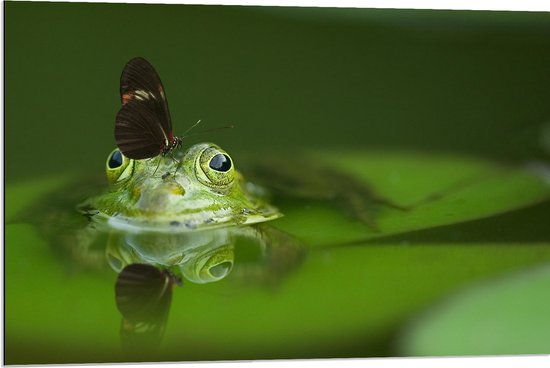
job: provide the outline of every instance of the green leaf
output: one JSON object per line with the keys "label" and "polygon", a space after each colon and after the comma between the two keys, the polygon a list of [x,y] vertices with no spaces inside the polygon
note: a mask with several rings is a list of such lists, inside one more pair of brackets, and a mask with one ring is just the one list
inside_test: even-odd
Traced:
{"label": "green leaf", "polygon": [[521,167],[508,166],[488,161],[465,157],[407,152],[358,152],[342,151],[318,153],[315,158],[345,172],[373,189],[375,194],[402,206],[412,206],[411,210],[400,210],[382,205],[372,215],[380,231],[371,228],[362,222],[344,214],[338,209],[323,202],[284,202],[280,206],[285,216],[273,224],[279,228],[297,236],[311,246],[339,244],[358,241],[483,218],[538,203],[550,198],[550,187],[540,177]]}
{"label": "green leaf", "polygon": [[550,285],[550,268],[548,264],[542,267],[512,274],[474,285],[452,296],[437,306],[426,311],[407,328],[403,334],[401,344],[401,353],[408,355],[446,355],[450,356],[467,355],[532,354],[550,354],[550,299],[549,295]]}

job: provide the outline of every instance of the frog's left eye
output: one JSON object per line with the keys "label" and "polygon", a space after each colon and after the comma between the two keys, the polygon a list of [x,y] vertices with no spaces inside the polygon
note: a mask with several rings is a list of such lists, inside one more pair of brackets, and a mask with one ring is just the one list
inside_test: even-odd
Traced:
{"label": "frog's left eye", "polygon": [[125,156],[118,149],[114,149],[110,154],[107,159],[106,164],[106,172],[109,183],[113,184],[116,183],[125,181],[130,178],[133,171],[134,160],[129,159]]}
{"label": "frog's left eye", "polygon": [[229,155],[220,148],[214,145],[211,145],[203,150],[196,163],[196,170],[198,179],[204,184],[210,187],[223,189],[228,187],[233,183],[235,175],[234,166],[232,160]]}

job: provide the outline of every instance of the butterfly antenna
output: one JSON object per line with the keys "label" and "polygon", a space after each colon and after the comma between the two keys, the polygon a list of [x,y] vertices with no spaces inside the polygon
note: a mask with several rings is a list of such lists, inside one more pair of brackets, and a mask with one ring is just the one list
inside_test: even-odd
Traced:
{"label": "butterfly antenna", "polygon": [[201,119],[198,120],[198,121],[191,126],[185,131],[184,132],[182,136],[185,137],[186,137],[186,133],[187,133],[193,129],[195,127],[201,122]]}

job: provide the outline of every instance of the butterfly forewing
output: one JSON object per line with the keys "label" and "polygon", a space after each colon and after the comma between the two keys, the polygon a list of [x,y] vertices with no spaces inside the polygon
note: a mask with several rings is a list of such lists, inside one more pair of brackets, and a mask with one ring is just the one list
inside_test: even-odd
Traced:
{"label": "butterfly forewing", "polygon": [[115,137],[117,144],[124,155],[130,158],[137,159],[149,158],[158,155],[163,147],[168,145],[172,135],[172,125],[163,86],[158,75],[150,63],[142,58],[138,57],[129,61],[124,68],[121,76],[120,85],[121,100],[123,105],[117,116],[115,126]]}

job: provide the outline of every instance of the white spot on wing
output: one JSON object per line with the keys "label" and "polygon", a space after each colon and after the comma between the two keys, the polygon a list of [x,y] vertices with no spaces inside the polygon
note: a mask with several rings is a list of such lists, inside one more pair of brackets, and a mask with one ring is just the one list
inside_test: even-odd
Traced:
{"label": "white spot on wing", "polygon": [[144,100],[155,99],[155,96],[150,92],[143,90],[135,90],[134,93],[136,99],[142,101]]}

